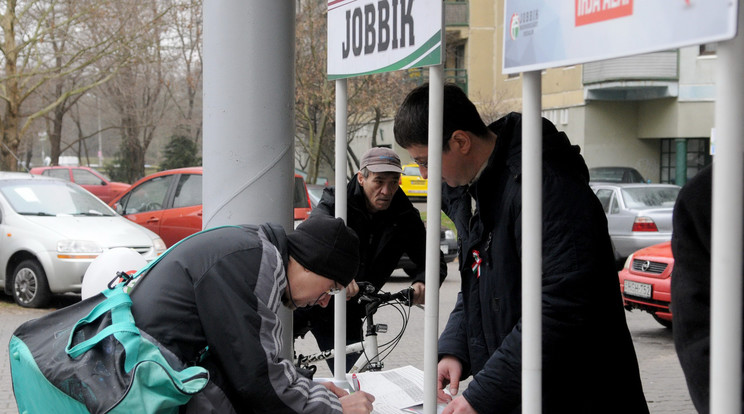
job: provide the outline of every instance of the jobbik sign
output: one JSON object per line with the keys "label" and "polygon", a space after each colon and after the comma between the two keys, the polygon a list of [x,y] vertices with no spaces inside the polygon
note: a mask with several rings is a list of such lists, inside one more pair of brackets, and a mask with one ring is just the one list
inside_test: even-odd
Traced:
{"label": "jobbik sign", "polygon": [[328,79],[336,79],[441,64],[442,60],[442,10],[443,4],[441,0],[329,0],[328,5],[327,22],[328,29],[327,62]]}
{"label": "jobbik sign", "polygon": [[531,71],[670,49],[731,39],[736,35],[738,0],[506,0],[504,18],[503,73],[513,73]]}

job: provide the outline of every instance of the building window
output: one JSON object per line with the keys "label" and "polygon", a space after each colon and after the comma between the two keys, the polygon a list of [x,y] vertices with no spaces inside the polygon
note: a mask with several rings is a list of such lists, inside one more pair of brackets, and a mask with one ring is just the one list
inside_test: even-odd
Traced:
{"label": "building window", "polygon": [[456,69],[465,69],[466,65],[465,58],[465,45],[463,42],[462,44],[456,45],[454,49],[454,63]]}
{"label": "building window", "polygon": [[[709,151],[710,141],[708,138],[690,138],[686,140],[687,151],[686,160],[687,180],[696,175],[699,171],[712,162],[712,158]],[[660,178],[660,183],[676,183],[676,168],[677,150],[676,139],[661,139]]]}
{"label": "building window", "polygon": [[716,55],[717,51],[717,43],[708,43],[706,44],[701,44],[699,47],[699,55],[702,56],[709,56]]}

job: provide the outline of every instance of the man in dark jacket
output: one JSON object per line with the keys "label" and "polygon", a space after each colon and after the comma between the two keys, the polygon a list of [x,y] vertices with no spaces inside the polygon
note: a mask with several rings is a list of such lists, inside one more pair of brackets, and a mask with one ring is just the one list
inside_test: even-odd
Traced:
{"label": "man in dark jacket", "polygon": [[[442,209],[456,223],[460,247],[461,292],[439,341],[438,390],[440,399],[450,401],[444,413],[521,413],[522,360],[521,221],[522,204],[521,155],[521,116],[515,112],[486,127],[473,104],[457,86],[448,84],[444,89],[442,176],[443,182]],[[547,120],[543,120],[543,170],[542,357],[542,404],[544,413],[648,413],[642,388],[637,360],[625,318],[606,220],[598,200],[588,185],[588,170],[577,148]],[[428,159],[428,84],[410,92],[396,114],[394,129],[396,141],[407,150],[426,178]],[[461,396],[457,396],[459,382],[472,375],[473,379]],[[454,400],[442,391],[447,384]]]}
{"label": "man in dark jacket", "polygon": [[[356,232],[360,240],[359,248],[360,262],[359,271],[354,275],[355,281],[371,282],[378,290],[387,282],[403,254],[407,254],[415,267],[408,270],[412,276],[413,303],[422,304],[425,296],[424,281],[426,230],[419,213],[399,186],[400,176],[402,172],[400,157],[391,149],[379,147],[367,150],[360,161],[360,170],[347,186],[347,225]],[[295,312],[295,334],[303,334],[309,327],[321,350],[334,348],[334,305],[326,308],[309,308]],[[364,305],[350,299],[347,303],[347,344],[363,340],[362,320],[365,316]],[[323,197],[311,215],[335,216],[335,188],[324,189]],[[447,265],[440,251],[440,284],[446,276]],[[347,357],[346,370],[351,369],[359,354],[351,354]],[[333,359],[327,361],[333,370]]]}
{"label": "man in dark jacket", "polygon": [[299,375],[291,361],[280,358],[282,329],[277,313],[282,305],[292,308],[328,304],[330,296],[349,284],[358,266],[358,239],[342,220],[329,217],[314,217],[305,221],[288,236],[280,226],[227,226],[204,231],[184,240],[170,250],[141,277],[131,294],[133,302],[132,312],[139,328],[147,332],[184,361],[202,365],[210,371],[210,385],[188,403],[187,413],[212,413],[371,413],[373,399],[371,395],[359,392],[349,395],[331,384],[315,383]]}

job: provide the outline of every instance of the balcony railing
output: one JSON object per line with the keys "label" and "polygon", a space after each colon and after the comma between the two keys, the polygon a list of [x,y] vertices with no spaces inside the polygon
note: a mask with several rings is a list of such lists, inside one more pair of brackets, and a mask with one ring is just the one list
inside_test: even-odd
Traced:
{"label": "balcony railing", "polygon": [[[444,71],[445,82],[457,84],[467,95],[468,89],[468,77],[466,69],[449,68],[445,68]],[[418,85],[428,82],[429,73],[427,68],[414,68],[408,70],[409,77],[415,80]]]}
{"label": "balcony railing", "polygon": [[587,63],[582,66],[585,94],[586,100],[642,100],[674,97],[678,95],[679,85],[679,59],[677,50],[672,50],[632,56]]}
{"label": "balcony railing", "polygon": [[444,0],[444,14],[445,26],[469,26],[469,3],[466,1]]}
{"label": "balcony railing", "polygon": [[679,76],[678,69],[678,51],[673,50],[613,59],[583,64],[583,84],[589,84],[603,82],[638,80],[678,80]]}

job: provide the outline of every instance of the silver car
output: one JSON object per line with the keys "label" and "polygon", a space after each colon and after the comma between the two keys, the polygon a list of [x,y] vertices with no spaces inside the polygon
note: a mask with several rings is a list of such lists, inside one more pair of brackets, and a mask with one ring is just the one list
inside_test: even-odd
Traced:
{"label": "silver car", "polygon": [[115,247],[129,247],[140,253],[147,261],[151,261],[165,250],[165,245],[161,238],[154,233],[122,217],[92,194],[76,184],[53,178],[23,173],[0,172],[0,286],[20,305],[26,307],[44,307],[53,294],[81,291],[83,275],[91,262],[102,252]]}
{"label": "silver car", "polygon": [[609,233],[612,241],[616,261],[621,262],[632,253],[642,248],[670,240],[672,233],[672,214],[675,201],[680,190],[680,186],[669,184],[616,184],[590,183],[602,205],[607,217]]}

